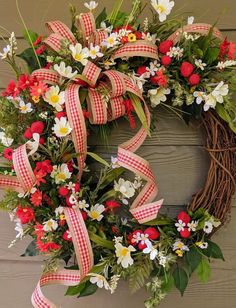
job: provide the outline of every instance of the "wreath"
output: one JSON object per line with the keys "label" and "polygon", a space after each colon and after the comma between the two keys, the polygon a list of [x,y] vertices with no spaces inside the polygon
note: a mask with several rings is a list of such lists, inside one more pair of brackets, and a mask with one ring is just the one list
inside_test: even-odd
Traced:
{"label": "wreath", "polygon": [[[33,307],[57,307],[43,295],[41,288],[46,285],[57,284],[68,286],[67,295],[81,297],[95,293],[98,288],[104,288],[114,294],[120,279],[128,280],[133,292],[146,285],[150,295],[144,306],[148,308],[156,307],[174,285],[183,294],[192,273],[196,271],[201,281],[207,281],[210,273],[210,262],[212,258],[224,259],[221,249],[211,239],[212,234],[228,220],[236,177],[235,157],[236,107],[231,97],[236,89],[235,67],[236,44],[223,38],[221,32],[208,24],[193,24],[193,17],[188,18],[167,20],[175,1],[163,0],[151,0],[153,20],[145,19],[143,23],[138,23],[138,18],[143,9],[140,0],[133,1],[131,13],[121,11],[122,1],[118,0],[110,14],[104,9],[95,19],[93,13],[98,4],[94,1],[84,4],[90,11],[78,15],[75,8],[71,7],[72,23],[71,30],[60,21],[48,22],[49,37],[42,37],[25,27],[24,37],[29,42],[29,48],[17,55],[17,42],[13,32],[9,39],[9,43],[0,55],[3,60],[10,64],[16,74],[16,81],[12,80],[2,94],[0,114],[1,131],[0,135],[2,155],[5,159],[0,167],[0,185],[6,192],[0,206],[9,212],[18,233],[11,246],[26,236],[33,238],[24,255],[30,256],[41,254],[46,258],[44,272],[32,296]],[[135,153],[156,126],[159,105],[164,107],[182,117],[187,122],[196,118],[204,129],[206,137],[206,145],[211,161],[205,188],[193,196],[186,210],[179,213],[176,219],[158,214],[164,200],[154,201],[158,191],[156,181],[149,163]],[[113,157],[109,163],[96,153],[90,152],[87,143],[91,135],[106,139],[120,117],[125,117],[132,130],[140,122],[140,128],[133,138],[118,146],[117,157]],[[25,73],[19,65],[16,56],[25,59],[29,72]]]}

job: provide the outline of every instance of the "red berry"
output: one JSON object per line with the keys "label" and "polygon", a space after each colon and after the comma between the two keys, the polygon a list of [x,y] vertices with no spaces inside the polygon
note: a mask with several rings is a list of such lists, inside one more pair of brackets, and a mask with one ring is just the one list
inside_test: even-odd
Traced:
{"label": "red berry", "polygon": [[24,138],[29,139],[31,139],[33,135],[31,129],[29,128],[27,128],[24,134]]}
{"label": "red berry", "polygon": [[64,240],[68,241],[72,241],[72,237],[68,229],[67,231],[65,231],[62,237]]}
{"label": "red berry", "polygon": [[170,51],[171,47],[173,47],[174,44],[172,40],[167,40],[162,42],[161,42],[159,46],[159,49],[160,53],[165,54]]}
{"label": "red berry", "polygon": [[191,63],[187,62],[183,62],[180,69],[181,73],[182,76],[187,78],[188,77],[192,74],[194,70],[194,66]]}
{"label": "red berry", "polygon": [[86,221],[88,216],[86,212],[85,211],[81,211],[82,216],[84,221]]}
{"label": "red berry", "polygon": [[45,142],[45,139],[42,137],[40,137],[39,142],[42,146]]}
{"label": "red berry", "polygon": [[188,229],[189,228],[184,228],[184,230],[180,231],[180,235],[182,238],[186,238],[186,239],[190,237],[191,233]]}
{"label": "red berry", "polygon": [[186,224],[188,224],[190,222],[191,218],[186,212],[182,211],[183,212],[180,212],[178,216],[178,220],[180,220]]}
{"label": "red berry", "polygon": [[144,234],[148,234],[149,238],[149,239],[154,240],[158,239],[160,235],[160,233],[155,229],[157,228],[151,227],[147,228],[144,232]]}
{"label": "red berry", "polygon": [[147,72],[147,67],[146,66],[142,66],[138,68],[137,73],[139,76],[140,76]]}
{"label": "red berry", "polygon": [[198,74],[192,74],[189,79],[189,83],[191,86],[195,86],[199,84],[200,82],[200,75]]}
{"label": "red berry", "polygon": [[67,116],[66,112],[61,111],[61,112],[56,113],[56,118],[61,119],[62,117],[66,117]]}
{"label": "red berry", "polygon": [[45,126],[43,122],[40,121],[36,121],[38,122],[34,122],[31,126],[31,130],[33,134],[34,133],[42,134],[44,130]]}
{"label": "red berry", "polygon": [[172,62],[172,58],[166,55],[164,55],[161,60],[162,64],[165,66],[169,66]]}
{"label": "red berry", "polygon": [[65,197],[69,194],[69,189],[66,187],[60,187],[58,191],[59,195]]}
{"label": "red berry", "polygon": [[141,241],[138,245],[138,249],[142,251],[143,250],[148,247],[147,246],[145,243],[143,245]]}

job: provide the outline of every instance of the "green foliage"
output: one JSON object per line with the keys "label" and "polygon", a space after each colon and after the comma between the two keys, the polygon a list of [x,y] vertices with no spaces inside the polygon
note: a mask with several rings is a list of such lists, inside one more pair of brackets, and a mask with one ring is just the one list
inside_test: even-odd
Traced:
{"label": "green foliage", "polygon": [[149,258],[144,258],[142,255],[141,258],[138,259],[132,267],[130,267],[129,274],[129,286],[132,293],[134,293],[144,286],[147,279],[149,278],[151,273],[153,269],[153,265]]}
{"label": "green foliage", "polygon": [[39,252],[37,248],[36,243],[35,241],[32,241],[28,246],[25,251],[24,254],[21,255],[21,257],[32,256],[40,255],[39,254]]}
{"label": "green foliage", "polygon": [[203,249],[202,252],[205,255],[210,258],[219,259],[223,260],[224,262],[224,257],[222,252],[219,246],[215,243],[209,240],[207,241],[208,245],[207,249]]}
{"label": "green foliage", "polygon": [[106,8],[104,8],[101,13],[97,16],[96,21],[96,28],[97,28],[99,29],[101,25],[101,23],[107,19],[107,13]]}
{"label": "green foliage", "polygon": [[[19,202],[18,193],[13,191],[10,191],[10,190],[6,192],[4,196],[0,202],[0,209],[9,211],[10,212],[12,211],[18,206]],[[23,204],[25,203],[24,199],[22,199],[21,204]]]}
{"label": "green foliage", "polygon": [[147,118],[145,114],[143,106],[140,98],[139,98],[135,95],[131,93],[129,93],[129,96],[132,101],[133,106],[138,117],[143,126],[146,130],[150,137],[150,133],[149,126],[147,120]]}
{"label": "green foliage", "polygon": [[98,162],[105,166],[109,167],[110,165],[101,157],[97,154],[92,152],[87,152],[87,155],[91,157]]}
{"label": "green foliage", "polygon": [[112,250],[116,249],[114,247],[114,243],[111,241],[105,239],[97,235],[92,232],[89,232],[89,234],[90,240],[99,246]]}
{"label": "green foliage", "polygon": [[25,50],[20,54],[18,55],[17,56],[22,59],[27,63],[28,67],[29,73],[31,73],[35,70],[39,69],[40,68],[38,60],[39,60],[41,65],[41,66],[45,66],[46,64],[45,60],[41,57],[38,57],[38,59],[35,57],[35,53],[33,49],[34,48],[29,48]]}
{"label": "green foliage", "polygon": [[184,259],[187,264],[188,265],[190,274],[194,272],[199,265],[202,259],[202,255],[199,251],[195,246],[192,246],[189,251],[190,252],[186,252],[184,256]]}
{"label": "green foliage", "polygon": [[186,272],[183,268],[180,268],[179,266],[174,270],[173,274],[174,282],[176,287],[180,292],[183,297],[183,295],[185,290],[188,284],[188,276]]}
{"label": "green foliage", "polygon": [[25,29],[23,32],[23,36],[24,38],[29,44],[31,47],[31,43],[36,41],[38,37],[38,34],[37,33],[33,31],[28,29],[27,32]]}
{"label": "green foliage", "polygon": [[202,258],[202,259],[197,268],[197,273],[199,278],[201,282],[205,283],[208,282],[211,272],[211,270],[209,262],[207,258]]}
{"label": "green foliage", "polygon": [[86,281],[86,282],[81,283],[77,286],[73,286],[68,288],[66,294],[64,295],[69,296],[73,296],[77,295],[78,297],[82,297],[89,296],[93,294],[97,291],[98,288],[96,284],[91,284],[90,281]]}

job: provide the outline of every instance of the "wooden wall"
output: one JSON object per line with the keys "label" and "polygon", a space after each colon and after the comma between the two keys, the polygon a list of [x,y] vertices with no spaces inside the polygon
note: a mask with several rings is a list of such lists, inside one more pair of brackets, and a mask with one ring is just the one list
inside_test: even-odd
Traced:
{"label": "wooden wall", "polygon": [[[151,164],[159,182],[159,197],[165,197],[165,205],[163,211],[173,215],[185,204],[190,200],[192,194],[204,185],[208,164],[208,158],[204,150],[200,126],[187,128],[184,123],[172,114],[162,111],[159,116],[159,122],[158,127],[151,140],[146,141],[140,152]],[[183,299],[175,291],[161,304],[161,308],[190,306],[194,308],[231,308],[236,307],[236,242],[235,238],[236,228],[236,200],[234,199],[231,222],[215,236],[215,239],[222,248],[225,254],[225,262],[213,262],[213,269],[210,283],[203,285],[194,278]],[[30,297],[41,273],[42,260],[38,258],[21,258],[20,256],[28,240],[24,240],[11,249],[7,249],[8,245],[15,236],[14,225],[9,223],[8,215],[0,212],[0,308],[31,308]],[[195,15],[197,21],[213,23],[220,15],[219,26],[228,37],[236,40],[236,0],[217,1],[213,0],[205,0],[191,1],[177,0],[178,13],[185,12],[189,15]],[[146,295],[144,291],[131,296],[125,283],[122,283],[116,294],[112,296],[105,292],[101,291],[94,297],[84,299],[79,301],[73,298],[63,298],[64,287],[51,287],[46,290],[46,294],[56,301],[61,307],[66,308],[78,307],[89,308],[95,307],[100,308],[104,306],[111,308],[125,307],[130,308],[141,308]],[[27,25],[40,33],[44,33],[44,21],[58,19],[69,23],[69,14],[66,6],[70,2],[82,9],[84,1],[46,0],[18,0]],[[14,0],[0,0],[0,25],[6,28],[10,31],[14,30],[18,38],[19,48],[22,49],[25,45],[22,39],[22,26],[18,17]],[[115,153],[117,144],[131,136],[133,132],[127,131],[125,122],[121,121],[119,129],[112,133],[110,150],[100,145],[96,148],[109,159],[108,151]],[[12,75],[9,68],[4,64],[0,62],[0,89],[4,88]],[[110,8],[115,1],[100,0],[100,10],[105,6]],[[128,10],[131,1],[127,1],[125,5]],[[0,39],[0,49],[4,46],[4,42]]]}

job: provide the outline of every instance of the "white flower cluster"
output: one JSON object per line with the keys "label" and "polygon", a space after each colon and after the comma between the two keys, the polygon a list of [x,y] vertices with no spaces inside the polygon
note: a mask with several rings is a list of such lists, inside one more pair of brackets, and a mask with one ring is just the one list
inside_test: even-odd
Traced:
{"label": "white flower cluster", "polygon": [[135,191],[139,189],[142,185],[142,180],[141,178],[136,176],[134,181],[133,183],[127,180],[125,180],[122,178],[119,179],[117,183],[115,180],[114,185],[114,190],[119,193],[120,193],[120,198],[123,203],[124,204],[128,205],[128,201],[127,199],[134,197],[135,193]]}
{"label": "white flower cluster", "polygon": [[16,53],[17,49],[17,43],[16,39],[15,34],[16,33],[12,32],[9,39],[9,44],[3,49],[2,53],[0,53],[1,60],[3,60],[7,58],[9,55],[9,57],[13,57]]}

